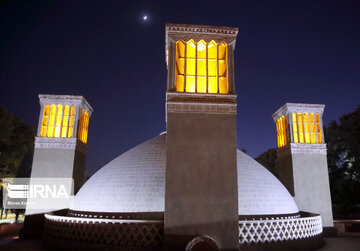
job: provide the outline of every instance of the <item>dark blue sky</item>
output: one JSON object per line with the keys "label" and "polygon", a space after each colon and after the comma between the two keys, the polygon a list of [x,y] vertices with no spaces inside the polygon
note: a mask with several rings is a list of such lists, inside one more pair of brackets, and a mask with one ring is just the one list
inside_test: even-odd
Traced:
{"label": "dark blue sky", "polygon": [[[321,103],[326,105],[324,117],[325,124],[343,114],[353,111],[359,103],[360,85],[360,7],[358,1],[237,1],[143,1],[46,1],[1,1],[0,6],[0,104],[36,128],[40,111],[37,94],[58,94],[83,95],[94,109],[89,128],[87,164],[90,175],[124,151],[156,135],[165,130],[165,93],[166,81],[165,46],[165,23],[178,23],[228,26],[239,28],[235,53],[235,75],[238,100],[237,134],[239,148],[247,148],[247,153],[254,157],[276,145],[275,125],[270,115],[286,102]],[[146,14],[149,18],[145,24],[141,18]]]}

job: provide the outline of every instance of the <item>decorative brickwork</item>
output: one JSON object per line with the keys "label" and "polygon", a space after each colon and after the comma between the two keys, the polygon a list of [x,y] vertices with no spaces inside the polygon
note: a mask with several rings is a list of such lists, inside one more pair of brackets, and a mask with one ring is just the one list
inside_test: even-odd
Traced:
{"label": "decorative brickwork", "polygon": [[228,114],[236,114],[237,108],[236,99],[237,95],[202,94],[176,93],[168,92],[166,96],[166,112],[172,112],[203,113]]}
{"label": "decorative brickwork", "polygon": [[57,105],[59,104],[72,106],[70,105],[80,105],[81,108],[85,109],[91,113],[93,112],[93,109],[89,104],[84,98],[83,96],[63,95],[54,95],[44,94],[40,94],[38,95],[40,102],[41,105],[53,104]]}
{"label": "decorative brickwork", "polygon": [[312,104],[294,103],[287,103],[280,108],[272,115],[275,121],[283,115],[294,112],[297,113],[302,112],[306,112],[311,113],[311,112],[315,113],[319,113],[322,117],[322,115],[324,111],[325,105],[321,104]]}
{"label": "decorative brickwork", "polygon": [[263,220],[247,221],[239,221],[239,241],[240,245],[243,244],[268,243],[272,242],[281,241],[295,240],[308,238],[320,235],[322,232],[322,221],[320,215],[315,215],[317,216],[304,217],[292,219]]}
{"label": "decorative brickwork", "polygon": [[[92,243],[113,246],[128,247],[162,247],[164,235],[163,228],[163,221],[124,220],[84,218],[59,216],[46,214],[45,219],[44,234],[51,237],[67,241]],[[311,238],[322,234],[322,223],[320,214],[298,218],[255,220],[243,220],[239,221],[239,246],[247,244],[270,243],[281,241],[287,241]],[[203,241],[212,244],[216,247],[216,242],[211,242],[212,238],[200,236],[189,242],[186,250],[190,250],[197,244]]]}
{"label": "decorative brickwork", "polygon": [[166,24],[165,33],[166,31],[166,48],[168,48],[168,38],[174,41],[177,41],[181,39],[187,41],[190,39],[194,39],[195,43],[202,39],[209,43],[212,40],[214,40],[218,43],[225,42],[228,44],[235,42],[238,31],[237,28],[224,27],[216,26],[192,25],[178,24]]}
{"label": "decorative brickwork", "polygon": [[35,148],[57,149],[65,149],[74,150],[76,149],[85,154],[86,154],[87,150],[87,145],[82,142],[76,138],[57,138],[51,137],[53,138],[45,137],[35,137]]}
{"label": "decorative brickwork", "polygon": [[285,147],[280,148],[277,150],[277,154],[278,158],[279,158],[292,154],[321,154],[326,155],[327,151],[326,144],[316,144],[296,143],[290,143],[290,144],[283,146]]}
{"label": "decorative brickwork", "polygon": [[163,221],[150,221],[128,220],[89,219],[70,217],[57,216],[45,214],[44,234],[54,238],[76,242],[82,242],[107,245],[111,246],[130,247],[158,247],[162,246],[163,240]]}

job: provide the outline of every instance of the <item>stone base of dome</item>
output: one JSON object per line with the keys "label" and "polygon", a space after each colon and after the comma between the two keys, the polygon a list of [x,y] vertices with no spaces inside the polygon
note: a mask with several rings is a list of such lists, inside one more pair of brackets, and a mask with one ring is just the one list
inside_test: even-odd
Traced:
{"label": "stone base of dome", "polygon": [[[112,219],[59,216],[46,214],[43,240],[45,245],[55,246],[64,249],[71,247],[71,249],[95,249],[104,248],[107,250],[117,249],[148,250],[161,250],[163,246],[164,234],[164,224],[163,220],[146,220]],[[322,225],[320,215],[300,212],[300,217],[294,218],[263,219],[253,220],[239,220],[239,245],[242,250],[309,250],[320,247],[323,243],[322,236]]]}

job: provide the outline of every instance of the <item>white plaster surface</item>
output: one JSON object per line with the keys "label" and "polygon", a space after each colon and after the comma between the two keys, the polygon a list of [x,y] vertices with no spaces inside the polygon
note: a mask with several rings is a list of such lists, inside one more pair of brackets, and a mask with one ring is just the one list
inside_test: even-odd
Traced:
{"label": "white plaster surface", "polygon": [[[90,178],[79,191],[75,198],[74,204],[71,210],[98,212],[164,212],[165,182],[166,144],[166,135],[164,134],[147,141],[135,147],[124,153],[103,167]],[[239,205],[239,215],[291,214],[299,211],[293,199],[284,186],[265,168],[249,156],[240,151],[237,151]]]}

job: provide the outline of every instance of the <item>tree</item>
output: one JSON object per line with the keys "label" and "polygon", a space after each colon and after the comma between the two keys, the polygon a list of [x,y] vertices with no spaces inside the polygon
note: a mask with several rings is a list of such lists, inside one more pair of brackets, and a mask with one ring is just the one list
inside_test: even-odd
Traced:
{"label": "tree", "polygon": [[[3,107],[0,107],[0,178],[9,177],[15,177],[19,173],[24,177],[29,177],[29,171],[23,170],[19,170],[19,166],[23,169],[31,170],[32,158],[30,154],[32,155],[35,132],[34,128],[28,125],[21,120],[15,117]],[[28,176],[24,176],[25,173]]]}
{"label": "tree", "polygon": [[324,129],[328,150],[328,161],[330,185],[333,204],[334,206],[334,214],[339,213],[360,212],[360,129],[360,104],[355,111],[351,113],[343,115],[339,118],[339,123],[333,121]]}
{"label": "tree", "polygon": [[[15,117],[3,107],[0,107],[0,178],[13,177],[30,177],[33,154],[33,147],[35,132],[34,128],[28,125],[21,120]],[[0,218],[3,215],[2,200],[0,202],[1,211]],[[16,221],[17,221],[20,211],[16,209]],[[0,191],[2,191],[2,186]]]}
{"label": "tree", "polygon": [[254,159],[257,161],[262,165],[265,167],[273,174],[277,177],[278,177],[278,167],[277,156],[276,152],[277,150],[273,148],[272,148],[270,149],[269,149],[265,152],[261,154],[256,158]]}

